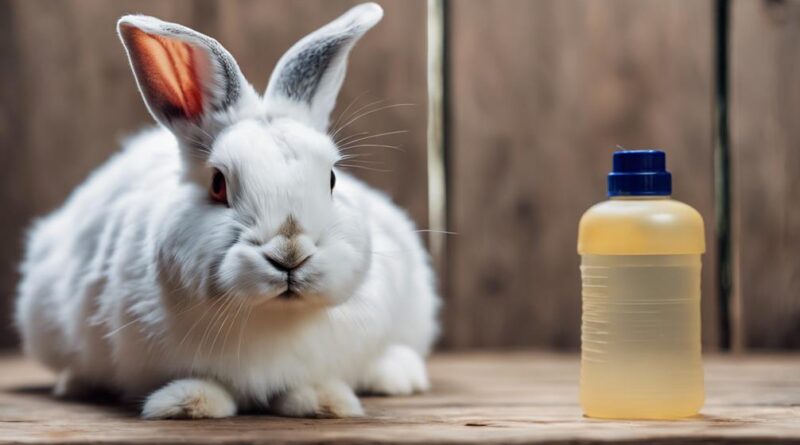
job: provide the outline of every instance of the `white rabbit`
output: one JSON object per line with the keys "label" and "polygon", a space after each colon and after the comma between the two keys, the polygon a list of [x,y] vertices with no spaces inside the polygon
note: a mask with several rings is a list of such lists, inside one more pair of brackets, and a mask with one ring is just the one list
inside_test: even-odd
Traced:
{"label": "white rabbit", "polygon": [[123,16],[117,26],[145,103],[161,127],[139,134],[74,192],[60,209],[37,222],[29,234],[15,314],[27,354],[59,373],[55,395],[68,396],[96,387],[110,388],[127,397],[144,397],[143,418],[195,418],[232,416],[240,409],[268,409],[289,416],[357,416],[364,413],[355,392],[401,395],[426,390],[429,386],[424,360],[437,333],[436,313],[439,302],[428,257],[410,219],[384,196],[334,167],[340,155],[326,129],[345,73],[348,54],[356,41],[382,18],[382,8],[372,3],[360,5],[296,43],[278,62],[263,98],[245,81],[233,57],[216,41],[185,27],[142,15]]}

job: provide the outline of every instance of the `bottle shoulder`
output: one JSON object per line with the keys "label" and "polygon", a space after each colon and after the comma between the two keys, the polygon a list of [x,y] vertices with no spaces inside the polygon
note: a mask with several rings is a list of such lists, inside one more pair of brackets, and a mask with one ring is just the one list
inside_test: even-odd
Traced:
{"label": "bottle shoulder", "polygon": [[660,199],[612,199],[596,204],[584,213],[579,224],[578,251],[582,254],[617,255],[656,254],[699,254],[705,252],[705,236],[702,216],[692,207],[679,201],[667,198]]}

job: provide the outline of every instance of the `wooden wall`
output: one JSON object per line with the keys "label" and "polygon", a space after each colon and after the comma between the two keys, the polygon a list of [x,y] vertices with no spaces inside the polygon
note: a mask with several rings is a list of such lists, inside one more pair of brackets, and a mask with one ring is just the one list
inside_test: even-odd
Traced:
{"label": "wooden wall", "polygon": [[[450,283],[446,316],[446,344],[453,347],[502,345],[577,348],[580,342],[580,279],[576,249],[577,224],[582,212],[594,203],[605,199],[605,178],[615,146],[630,148],[658,147],[666,150],[674,181],[674,196],[692,205],[705,216],[708,246],[713,241],[712,44],[712,2],[708,0],[536,1],[515,0],[455,1],[451,3],[451,50],[450,229],[459,234],[449,238]],[[713,348],[717,343],[713,248],[705,256],[703,315],[705,346]]]}
{"label": "wooden wall", "polygon": [[[714,0],[451,0],[447,2],[448,163],[449,213],[446,265],[440,278],[445,295],[443,348],[500,347],[538,347],[575,350],[579,345],[580,284],[575,246],[578,218],[591,204],[604,199],[605,177],[614,147],[666,149],[676,197],[698,208],[705,216],[708,248],[704,263],[703,331],[705,348],[714,350],[718,343],[719,312],[715,282],[713,140],[714,43]],[[0,316],[8,319],[23,229],[33,217],[54,208],[89,171],[118,149],[118,139],[150,123],[113,29],[116,18],[123,13],[140,12],[183,23],[218,38],[234,55],[257,89],[263,89],[274,62],[291,43],[357,2],[346,0],[122,0],[0,0],[0,164],[6,167],[0,186]],[[730,92],[733,217],[735,263],[734,336],[745,348],[795,348],[800,346],[800,210],[793,204],[800,189],[800,126],[795,124],[800,108],[800,0],[732,0]],[[409,131],[375,139],[380,144],[402,146],[402,151],[365,146],[383,171],[354,171],[407,207],[422,229],[427,229],[426,132],[426,4],[424,0],[386,0],[386,19],[355,48],[337,113],[355,101],[346,114],[381,99],[366,110],[396,104],[416,104],[385,109],[356,121],[345,134]],[[7,323],[0,322],[0,346],[16,342]]]}
{"label": "wooden wall", "polygon": [[[144,13],[184,24],[219,39],[239,61],[242,70],[258,91],[264,89],[274,63],[291,44],[359,2],[346,0],[281,0],[189,1],[127,0],[123,1],[85,0],[51,1],[39,0],[0,0],[0,162],[6,167],[0,178],[0,202],[3,206],[0,233],[0,346],[11,346],[17,342],[9,323],[23,230],[32,218],[54,209],[86,175],[119,148],[119,139],[152,123],[136,89],[124,51],[114,31],[117,18],[124,13]],[[378,171],[352,170],[387,192],[410,211],[421,227],[427,226],[426,167],[426,86],[425,55],[426,5],[424,0],[381,0],[387,16],[353,51],[348,73],[335,116],[352,104],[346,115],[395,104],[414,104],[380,110],[354,122],[339,135],[351,135],[368,131],[373,134],[396,130],[407,131],[362,142],[403,147],[401,151],[378,147],[360,147],[361,152],[370,153]]]}
{"label": "wooden wall", "polygon": [[740,329],[739,344],[745,348],[800,348],[800,207],[798,197],[800,193],[800,1],[766,1],[734,0],[732,12],[731,79],[731,142],[733,170],[733,201],[735,245],[738,264],[736,287],[741,310],[737,314]]}

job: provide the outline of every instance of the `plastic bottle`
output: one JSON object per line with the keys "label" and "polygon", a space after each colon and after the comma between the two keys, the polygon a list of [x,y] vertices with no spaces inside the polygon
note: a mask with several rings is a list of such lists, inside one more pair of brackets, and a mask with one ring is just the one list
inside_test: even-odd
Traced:
{"label": "plastic bottle", "polygon": [[701,349],[700,305],[701,255],[705,250],[703,220],[699,213],[690,206],[671,199],[671,174],[666,170],[665,153],[657,150],[616,151],[613,156],[613,170],[608,177],[608,200],[591,207],[582,217],[579,228],[578,251],[581,257],[583,312],[580,398],[584,413],[589,417],[635,419],[673,419],[696,415],[704,403],[704,391]]}

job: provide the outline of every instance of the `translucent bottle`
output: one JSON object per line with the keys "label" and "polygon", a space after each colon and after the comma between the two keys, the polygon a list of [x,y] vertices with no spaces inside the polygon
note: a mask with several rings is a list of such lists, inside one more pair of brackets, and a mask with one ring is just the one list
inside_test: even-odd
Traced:
{"label": "translucent bottle", "polygon": [[584,412],[589,417],[637,419],[671,419],[696,415],[704,403],[704,390],[701,354],[700,297],[701,254],[705,251],[703,221],[699,213],[688,205],[671,199],[671,174],[665,169],[665,152],[654,150],[617,151],[613,156],[613,170],[608,177],[608,200],[591,207],[582,217],[579,228],[578,248],[581,258],[583,313],[580,399]]}

